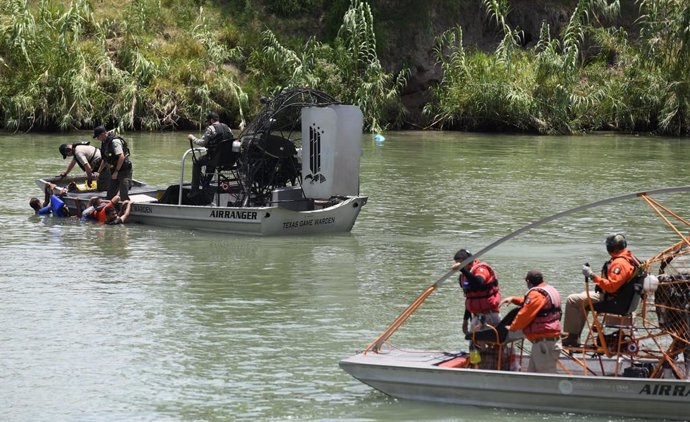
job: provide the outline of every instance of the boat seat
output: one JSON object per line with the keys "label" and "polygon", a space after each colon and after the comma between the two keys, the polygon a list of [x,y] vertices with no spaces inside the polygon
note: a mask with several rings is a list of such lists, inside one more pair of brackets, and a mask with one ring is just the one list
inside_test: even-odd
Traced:
{"label": "boat seat", "polygon": [[644,277],[637,277],[619,289],[618,293],[614,296],[605,295],[605,300],[597,303],[593,304],[593,309],[598,313],[614,314],[622,316],[632,314],[638,307],[642,297],[643,291],[643,283]]}
{"label": "boat seat", "polygon": [[233,151],[233,145],[234,139],[229,139],[219,142],[210,152],[211,158],[206,168],[212,172],[206,172],[204,176],[206,180],[205,186],[209,186],[211,181],[215,176],[216,184],[216,193],[218,196],[222,192],[229,192],[231,183],[238,180],[236,172],[237,168],[237,161],[239,157],[239,152]]}
{"label": "boat seat", "polygon": [[635,312],[639,305],[643,294],[643,277],[637,277],[622,287],[615,296],[607,296],[605,300],[592,305],[594,318],[596,319],[590,327],[590,332],[586,343],[594,346],[598,352],[609,356],[625,354],[634,356],[640,350],[636,339]]}

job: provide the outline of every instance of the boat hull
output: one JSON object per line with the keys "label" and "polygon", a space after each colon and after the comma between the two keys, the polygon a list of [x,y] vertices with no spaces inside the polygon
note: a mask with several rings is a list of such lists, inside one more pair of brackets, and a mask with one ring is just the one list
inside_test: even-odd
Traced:
{"label": "boat hull", "polygon": [[[89,199],[95,196],[105,197],[106,192],[93,189],[89,189],[85,187],[86,181],[86,176],[74,176],[76,177],[58,178],[43,178],[35,180],[36,185],[43,191],[47,183],[51,183],[60,188],[65,188],[71,183],[76,184],[81,189],[69,192],[61,198],[69,208],[72,215],[80,215],[88,206]],[[133,202],[139,200],[153,201],[162,193],[159,190],[137,180],[132,180],[132,184],[129,193],[130,198]]]}
{"label": "boat hull", "polygon": [[[667,379],[632,378],[577,374],[543,374],[520,372],[438,367],[434,365],[448,359],[448,355],[441,352],[393,352],[360,354],[340,361],[341,368],[360,381],[386,394],[396,398],[479,406],[561,412],[590,413],[639,417],[675,419],[687,419],[690,412],[690,382],[685,380]],[[604,362],[606,374],[615,368],[615,361]],[[572,364],[572,360],[565,358],[562,362]],[[599,363],[593,363],[592,368],[598,368]]]}
{"label": "boat hull", "polygon": [[133,203],[130,221],[151,225],[227,233],[273,236],[347,232],[351,230],[363,205],[367,203],[367,197],[353,196],[329,207],[308,211],[296,211],[280,207],[231,207],[184,205],[153,203]]}

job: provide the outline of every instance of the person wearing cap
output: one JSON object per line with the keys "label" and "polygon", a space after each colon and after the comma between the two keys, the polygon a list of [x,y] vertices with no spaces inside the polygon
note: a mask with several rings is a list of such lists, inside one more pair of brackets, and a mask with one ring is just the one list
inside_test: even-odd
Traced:
{"label": "person wearing cap", "polygon": [[512,323],[507,328],[515,337],[519,337],[516,333],[521,332],[532,344],[530,360],[528,366],[528,372],[555,373],[561,349],[561,300],[558,291],[552,286],[546,283],[541,270],[533,269],[526,274],[525,279],[528,289],[524,297],[508,297],[501,302],[502,305],[510,303],[521,307]]}
{"label": "person wearing cap", "polygon": [[[215,168],[210,167],[209,164],[213,159],[215,148],[220,142],[233,139],[233,134],[230,128],[226,124],[219,122],[219,115],[215,112],[209,112],[207,115],[207,127],[202,138],[197,138],[192,134],[188,134],[188,139],[196,145],[207,148],[207,154],[194,161],[193,167],[190,198],[197,196],[199,192],[199,187],[201,180],[202,167],[205,167],[205,173],[210,174],[214,172]],[[208,181],[204,181],[204,189],[207,185]]]}
{"label": "person wearing cap", "polygon": [[119,193],[120,198],[124,201],[129,199],[128,193],[131,183],[133,167],[129,157],[130,153],[127,143],[123,138],[105,130],[104,126],[97,126],[94,130],[93,138],[98,139],[101,143],[101,149],[100,149],[102,160],[98,171],[99,175],[106,167],[110,170],[111,177],[106,196],[109,200]]}
{"label": "person wearing cap", "polygon": [[[594,292],[589,291],[589,297],[593,305],[613,300],[618,292],[625,286],[634,279],[641,262],[627,249],[627,240],[623,234],[616,234],[607,237],[605,244],[611,258],[602,267],[601,276],[595,275],[588,264],[583,265],[582,272],[585,278],[585,282],[593,281],[596,287]],[[563,347],[579,347],[580,336],[586,322],[588,307],[588,294],[586,290],[585,292],[569,295],[566,302],[565,315],[563,326],[564,333]]]}
{"label": "person wearing cap", "polygon": [[493,269],[487,263],[474,259],[461,267],[462,262],[467,260],[473,255],[466,249],[461,249],[454,255],[454,262],[450,268],[454,271],[460,271],[459,282],[465,297],[465,314],[463,318],[463,332],[467,334],[479,330],[487,324],[497,326],[500,321],[499,308],[501,299],[497,278]]}
{"label": "person wearing cap", "polygon": [[96,173],[96,170],[99,169],[101,161],[101,152],[97,147],[91,146],[89,142],[82,141],[72,144],[60,144],[59,151],[64,160],[69,156],[74,158],[69,163],[67,169],[58,176],[62,179],[66,177],[77,164],[87,175],[87,183],[90,187],[95,175],[97,178],[97,191],[106,191],[108,187],[110,178],[110,174],[107,168],[101,173]]}

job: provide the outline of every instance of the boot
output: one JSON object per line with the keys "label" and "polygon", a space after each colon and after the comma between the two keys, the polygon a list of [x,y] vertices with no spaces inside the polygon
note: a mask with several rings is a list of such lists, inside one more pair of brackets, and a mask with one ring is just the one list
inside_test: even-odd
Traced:
{"label": "boot", "polygon": [[562,337],[562,343],[563,347],[581,347],[580,343],[579,342],[579,337],[578,335],[567,333],[569,334],[563,334]]}

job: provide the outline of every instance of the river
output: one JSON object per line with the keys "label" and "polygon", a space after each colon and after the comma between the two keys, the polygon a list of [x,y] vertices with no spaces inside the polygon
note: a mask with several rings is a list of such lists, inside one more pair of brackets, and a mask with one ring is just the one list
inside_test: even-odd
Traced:
{"label": "river", "polygon": [[[365,348],[422,291],[448,271],[454,252],[462,246],[475,251],[541,217],[611,196],[655,188],[689,184],[686,161],[690,155],[690,140],[620,135],[549,137],[423,132],[390,132],[383,143],[364,136],[360,191],[370,198],[350,234],[267,239],[133,225],[111,227],[34,216],[28,198],[43,195],[33,182],[39,176],[59,174],[66,167],[57,146],[90,136],[84,134],[1,134],[0,227],[0,421],[223,421],[227,420],[412,421],[521,421],[538,419],[603,421],[611,418],[432,404],[394,400],[356,381],[337,367],[339,360]],[[590,210],[544,225],[490,251],[483,258],[497,270],[504,296],[524,294],[524,273],[538,266],[563,295],[582,290],[581,263],[590,262],[597,268],[607,259],[603,241],[609,233],[625,231],[632,251],[644,259],[678,239],[640,199]],[[456,282],[446,282],[390,340],[399,347],[467,348],[460,334],[463,301]],[[128,133],[136,179],[155,185],[173,184],[179,177],[179,162],[188,144],[183,133]],[[682,215],[690,208],[690,194],[673,194],[656,198]]]}

